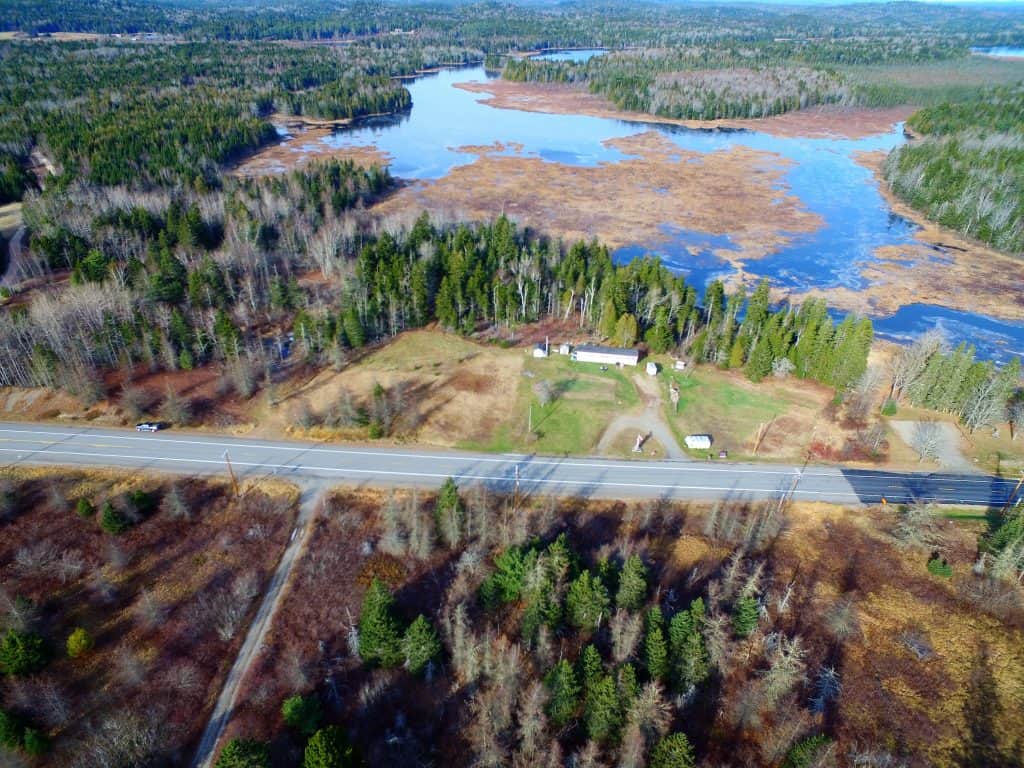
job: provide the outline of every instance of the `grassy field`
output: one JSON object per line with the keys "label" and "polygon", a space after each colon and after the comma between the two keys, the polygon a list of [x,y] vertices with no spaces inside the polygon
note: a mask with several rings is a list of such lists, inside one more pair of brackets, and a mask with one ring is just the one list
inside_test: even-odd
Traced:
{"label": "grassy field", "polygon": [[[791,380],[781,382],[769,380],[756,385],[748,381],[740,373],[720,370],[712,366],[701,366],[682,372],[673,371],[670,364],[665,363],[662,378],[666,419],[684,448],[684,437],[689,434],[712,434],[714,456],[720,448],[728,450],[731,458],[752,457],[759,428],[768,425],[757,455],[761,458],[796,459],[805,453],[813,435],[824,440],[839,428],[820,417],[831,396],[826,389],[811,383]],[[669,385],[674,381],[680,389],[679,409],[674,410],[670,402]],[[706,451],[689,451],[696,457],[707,457]]]}
{"label": "grassy field", "polygon": [[[523,371],[510,421],[499,428],[489,441],[465,441],[460,447],[497,451],[525,450],[546,454],[586,454],[592,452],[608,424],[618,415],[638,406],[640,401],[630,373],[613,368],[603,371],[599,365],[575,362],[564,356],[554,355],[545,359],[527,358],[523,365]],[[535,390],[543,381],[552,390],[553,398],[549,404],[542,406]],[[529,431],[532,409],[533,434]]]}

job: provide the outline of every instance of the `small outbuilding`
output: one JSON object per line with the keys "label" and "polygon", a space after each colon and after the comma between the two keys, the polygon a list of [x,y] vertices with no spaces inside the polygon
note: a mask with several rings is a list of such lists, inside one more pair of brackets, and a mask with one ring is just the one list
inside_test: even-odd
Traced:
{"label": "small outbuilding", "polygon": [[581,345],[572,350],[571,359],[576,361],[621,366],[637,366],[639,361],[639,351],[635,349],[610,347],[595,345]]}
{"label": "small outbuilding", "polygon": [[544,344],[536,344],[533,350],[533,358],[547,358],[549,355],[547,346]]}
{"label": "small outbuilding", "polygon": [[658,365],[652,361],[648,361],[646,364],[646,373],[650,376],[656,376],[658,373]]}
{"label": "small outbuilding", "polygon": [[712,444],[712,439],[711,435],[705,434],[693,434],[685,436],[684,441],[687,448],[693,450],[709,450]]}
{"label": "small outbuilding", "polygon": [[572,349],[570,343],[561,343],[559,346],[559,354],[567,356],[571,354]]}
{"label": "small outbuilding", "polygon": [[674,370],[679,371],[685,371],[687,367],[687,362],[684,360],[675,360],[673,366]]}

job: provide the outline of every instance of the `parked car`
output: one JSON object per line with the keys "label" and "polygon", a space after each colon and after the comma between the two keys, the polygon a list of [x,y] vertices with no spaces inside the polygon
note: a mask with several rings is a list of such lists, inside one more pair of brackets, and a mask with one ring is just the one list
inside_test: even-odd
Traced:
{"label": "parked car", "polygon": [[140,432],[154,432],[167,428],[166,424],[162,422],[143,422],[136,425],[136,430]]}

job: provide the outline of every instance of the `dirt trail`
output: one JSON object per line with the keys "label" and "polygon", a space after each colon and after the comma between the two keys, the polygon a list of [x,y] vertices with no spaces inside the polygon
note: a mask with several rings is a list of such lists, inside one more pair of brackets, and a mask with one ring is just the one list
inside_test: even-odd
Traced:
{"label": "dirt trail", "polygon": [[650,435],[664,447],[667,458],[675,460],[689,460],[688,456],[679,446],[672,431],[665,422],[662,413],[662,397],[661,390],[656,378],[641,374],[636,374],[634,381],[644,403],[644,410],[639,413],[631,413],[618,416],[608,425],[597,446],[597,453],[606,454],[616,437],[625,430]]}
{"label": "dirt trail", "polygon": [[17,230],[8,244],[8,257],[6,269],[0,278],[0,286],[5,287],[14,287],[19,281],[21,273],[20,266],[23,251],[22,244],[25,232],[25,227],[21,226]]}
{"label": "dirt trail", "polygon": [[206,768],[212,765],[216,749],[234,710],[239,689],[261,647],[282,599],[293,567],[299,560],[308,539],[309,529],[324,496],[319,485],[310,484],[302,487],[299,516],[290,543],[283,554],[221,691],[202,736],[192,763],[193,768]]}

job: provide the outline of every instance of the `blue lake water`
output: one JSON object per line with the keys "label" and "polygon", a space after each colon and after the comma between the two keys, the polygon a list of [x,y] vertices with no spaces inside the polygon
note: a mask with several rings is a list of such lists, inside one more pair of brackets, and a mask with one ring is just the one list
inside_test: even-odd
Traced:
{"label": "blue lake water", "polygon": [[979,47],[971,48],[972,53],[980,54],[988,56],[999,57],[1003,57],[1024,58],[1024,47],[1010,46],[996,46],[985,48]]}
{"label": "blue lake water", "polygon": [[[442,71],[409,83],[414,105],[410,112],[398,117],[378,119],[338,131],[325,140],[338,147],[374,145],[392,157],[391,173],[401,178],[430,180],[445,176],[455,167],[475,162],[477,155],[457,151],[457,147],[515,143],[523,148],[503,151],[568,165],[587,166],[624,160],[626,154],[604,144],[607,140],[631,136],[643,130],[657,130],[685,150],[706,154],[741,146],[777,154],[789,161],[782,178],[785,188],[825,222],[817,232],[795,235],[790,243],[764,258],[746,261],[746,271],[787,289],[832,288],[864,289],[867,283],[860,270],[876,261],[875,248],[888,245],[915,244],[915,225],[894,214],[881,196],[870,170],[854,162],[855,153],[891,149],[904,141],[901,124],[889,132],[860,139],[788,138],[750,131],[706,130],[577,115],[561,115],[492,108],[479,102],[484,96],[453,87],[457,83],[488,78],[482,67]],[[981,355],[1000,359],[1011,353],[1024,353],[1024,325],[928,305],[910,305],[888,318],[874,317],[880,335],[897,338],[920,332],[931,322],[940,323],[954,342],[964,339],[976,344]],[[714,252],[734,248],[727,236],[679,229],[667,221],[657,242],[635,244],[616,251],[620,260],[653,253],[695,285],[733,273],[733,267]],[[581,55],[594,52],[572,51],[545,55]],[[945,258],[940,249],[933,258]]]}
{"label": "blue lake water", "polygon": [[563,61],[577,63],[583,63],[596,56],[604,55],[607,51],[604,49],[571,49],[567,50],[551,51],[535,55],[531,57],[539,60],[558,61]]}

